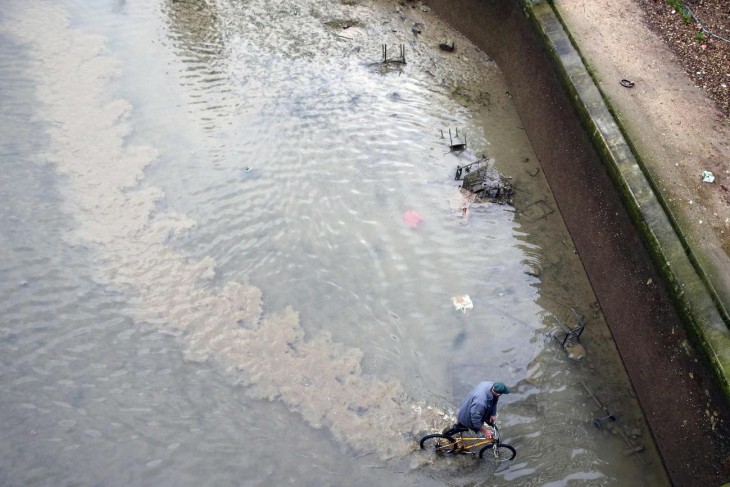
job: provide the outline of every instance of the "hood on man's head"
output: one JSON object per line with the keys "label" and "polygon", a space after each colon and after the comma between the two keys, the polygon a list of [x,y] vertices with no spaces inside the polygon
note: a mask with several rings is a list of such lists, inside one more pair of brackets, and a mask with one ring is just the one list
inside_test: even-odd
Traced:
{"label": "hood on man's head", "polygon": [[501,394],[509,394],[510,392],[509,388],[503,383],[501,382],[495,382],[492,388],[496,393]]}

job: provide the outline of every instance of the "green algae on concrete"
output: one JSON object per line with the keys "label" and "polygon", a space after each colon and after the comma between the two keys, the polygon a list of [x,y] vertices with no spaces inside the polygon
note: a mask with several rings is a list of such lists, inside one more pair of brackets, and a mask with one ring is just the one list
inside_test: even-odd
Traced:
{"label": "green algae on concrete", "polygon": [[676,304],[690,333],[706,358],[726,397],[730,403],[730,330],[724,316],[722,307],[718,305],[702,276],[702,271],[695,268],[688,254],[689,249],[678,225],[670,219],[655,192],[652,183],[643,170],[604,98],[587,69],[561,22],[548,2],[540,0],[526,0],[524,4],[526,12],[537,31],[543,38],[549,54],[585,127],[620,192],[631,217],[639,229],[671,290]]}

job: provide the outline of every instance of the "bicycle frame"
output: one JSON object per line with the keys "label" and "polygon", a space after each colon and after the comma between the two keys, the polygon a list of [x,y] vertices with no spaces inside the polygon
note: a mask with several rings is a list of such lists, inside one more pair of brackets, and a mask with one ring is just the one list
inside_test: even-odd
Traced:
{"label": "bicycle frame", "polygon": [[471,454],[474,455],[482,446],[492,445],[494,446],[499,445],[499,433],[497,427],[493,425],[494,436],[491,438],[484,438],[476,436],[466,436],[464,431],[452,436],[456,442],[455,447],[455,452]]}
{"label": "bicycle frame", "polygon": [[477,437],[465,437],[460,433],[458,437],[454,436],[456,443],[454,448],[456,453],[465,453],[474,455],[482,446],[498,444],[496,440]]}

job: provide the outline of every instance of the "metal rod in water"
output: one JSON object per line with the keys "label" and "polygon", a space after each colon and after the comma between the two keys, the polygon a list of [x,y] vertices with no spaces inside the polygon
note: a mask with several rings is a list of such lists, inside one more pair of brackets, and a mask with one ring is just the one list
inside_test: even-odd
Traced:
{"label": "metal rod in water", "polygon": [[609,419],[612,421],[615,421],[615,417],[606,407],[595,395],[589,388],[585,382],[581,380],[581,384],[590,396],[593,399],[600,409],[602,409],[605,415],[605,418],[595,419],[593,423],[599,426],[601,421]]}

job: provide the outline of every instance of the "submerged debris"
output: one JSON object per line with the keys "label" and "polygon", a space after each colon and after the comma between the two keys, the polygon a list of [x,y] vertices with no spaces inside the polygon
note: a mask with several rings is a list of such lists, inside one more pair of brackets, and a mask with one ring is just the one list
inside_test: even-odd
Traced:
{"label": "submerged debris", "polygon": [[[502,204],[512,204],[513,189],[511,179],[500,174],[493,166],[493,159],[482,158],[478,160],[473,160],[465,165],[457,165],[455,180],[463,181],[461,189],[475,195],[475,200],[486,200]],[[453,134],[451,129],[448,130],[450,152],[455,153],[460,156],[467,151],[467,144],[466,135],[461,136],[457,127]],[[441,130],[441,137],[445,138],[443,130]]]}
{"label": "submerged debris", "polygon": [[454,306],[457,311],[461,310],[464,314],[468,310],[473,308],[473,304],[471,300],[469,295],[461,295],[452,297],[452,302]]}
{"label": "submerged debris", "polygon": [[408,211],[404,213],[403,218],[408,224],[412,228],[417,228],[419,224],[423,221],[423,218],[416,212],[412,210],[408,210]]}
{"label": "submerged debris", "polygon": [[381,62],[383,64],[391,63],[406,64],[405,50],[405,46],[403,44],[399,45],[399,55],[392,57],[388,58],[388,48],[387,44],[382,44],[381,47],[382,51],[382,55]]}
{"label": "submerged debris", "polygon": [[602,423],[609,420],[614,422],[616,421],[616,417],[597,397],[584,381],[580,381],[582,385],[590,397],[591,397],[598,407],[596,411],[600,411],[599,417],[593,419],[593,424],[598,428],[600,428]]}
{"label": "submerged debris", "polygon": [[555,341],[560,344],[571,360],[578,361],[582,360],[586,354],[586,350],[580,342],[580,338],[585,328],[585,323],[581,317],[574,308],[570,308],[572,314],[575,319],[575,326],[562,322],[556,315],[554,318],[559,328],[548,335],[550,339]]}
{"label": "submerged debris", "polygon": [[501,204],[512,204],[513,190],[511,179],[500,174],[493,166],[493,160],[489,159],[481,159],[465,165],[458,165],[456,170],[455,179],[463,181],[462,188],[477,195],[477,198]]}
{"label": "submerged debris", "polygon": [[[463,140],[459,134],[458,127],[455,131],[455,135],[452,135],[451,129],[448,130],[449,138],[449,147],[452,152],[462,152],[466,150],[467,146],[466,135],[464,135]],[[441,137],[444,138],[444,134],[442,129],[441,133]]]}

